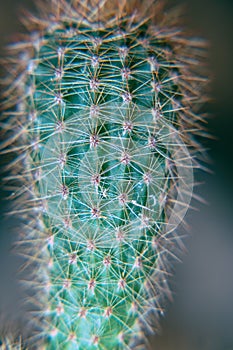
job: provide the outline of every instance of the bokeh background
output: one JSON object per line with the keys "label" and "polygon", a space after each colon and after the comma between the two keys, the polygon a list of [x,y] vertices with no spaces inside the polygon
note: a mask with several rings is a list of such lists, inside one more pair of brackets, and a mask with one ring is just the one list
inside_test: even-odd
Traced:
{"label": "bokeh background", "polygon": [[[233,3],[229,0],[193,0],[181,1],[176,2],[185,3],[187,10],[187,21],[194,32],[207,38],[210,42],[209,55],[210,70],[213,77],[211,85],[212,103],[205,107],[210,112],[209,127],[210,133],[216,137],[205,142],[205,146],[209,149],[208,154],[211,160],[209,166],[213,173],[197,173],[196,180],[204,183],[197,188],[197,193],[202,195],[209,204],[196,202],[192,203],[198,209],[189,211],[187,218],[190,228],[189,237],[186,241],[187,251],[182,258],[182,264],[174,265],[174,278],[170,281],[174,297],[173,303],[168,305],[166,315],[161,321],[161,329],[160,334],[150,340],[152,350],[233,350],[233,187],[232,183],[233,165],[233,69]],[[8,324],[18,328],[23,327],[23,320],[22,295],[16,282],[17,271],[21,263],[20,258],[11,253],[11,245],[14,240],[18,223],[15,218],[2,216],[9,207],[1,181],[0,195],[0,330]],[[33,8],[32,0],[0,0],[0,56],[4,54],[3,47],[10,40],[14,39],[14,34],[23,30],[17,15],[22,7]],[[6,161],[2,157],[1,165]]]}

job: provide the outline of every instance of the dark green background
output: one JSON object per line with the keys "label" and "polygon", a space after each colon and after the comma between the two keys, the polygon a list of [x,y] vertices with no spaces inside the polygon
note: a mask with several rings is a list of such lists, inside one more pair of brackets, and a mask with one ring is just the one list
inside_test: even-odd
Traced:
{"label": "dark green background", "polygon": [[[214,100],[207,108],[211,114],[209,121],[210,132],[216,139],[205,142],[211,161],[210,168],[214,174],[198,173],[196,180],[206,182],[198,188],[197,192],[203,195],[209,205],[193,202],[199,211],[189,211],[187,218],[190,225],[190,237],[187,241],[188,252],[183,256],[183,264],[178,264],[175,268],[175,278],[170,282],[174,293],[174,302],[167,309],[166,317],[161,322],[161,334],[151,340],[151,349],[168,350],[233,350],[233,222],[233,202],[232,198],[233,192],[232,180],[233,164],[233,91],[232,87],[233,77],[233,39],[233,2],[225,0],[190,0],[184,2],[187,6],[187,20],[196,33],[207,38],[210,43],[209,56],[211,72],[214,77],[211,86],[211,93]],[[10,253],[11,242],[14,241],[16,222],[15,218],[2,218],[0,224],[0,326],[6,324],[6,319],[19,327],[23,325],[23,312],[20,303],[22,295],[18,291],[15,275],[21,260]],[[1,57],[3,53],[3,46],[10,40],[15,38],[13,34],[23,30],[17,14],[22,7],[32,8],[32,1],[20,0],[5,0],[0,2],[0,39]],[[8,204],[1,184],[0,198],[1,202],[0,213],[6,212]],[[1,313],[3,309],[9,316],[3,317]],[[1,165],[5,160],[1,158]]]}

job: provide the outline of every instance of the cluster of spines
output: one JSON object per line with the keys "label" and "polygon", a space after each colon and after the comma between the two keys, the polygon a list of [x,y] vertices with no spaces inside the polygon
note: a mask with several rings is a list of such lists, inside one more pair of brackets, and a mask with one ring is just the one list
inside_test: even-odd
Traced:
{"label": "cluster of spines", "polygon": [[19,338],[18,340],[7,337],[2,338],[4,339],[0,339],[0,349],[3,350],[27,350],[23,345],[22,340]]}
{"label": "cluster of spines", "polygon": [[[196,88],[203,78],[193,79],[185,56],[176,57],[176,38],[182,52],[182,44],[175,31],[160,32],[151,22],[154,18],[146,17],[137,23],[137,16],[118,16],[106,25],[95,18],[94,23],[90,23],[85,19],[70,17],[70,5],[65,2],[64,11],[46,27],[46,21],[39,21],[42,30],[32,35],[32,43],[15,45],[18,52],[25,46],[26,59],[22,60],[22,74],[13,85],[13,102],[8,97],[6,106],[16,105],[18,110],[13,117],[20,116],[19,144],[13,150],[21,151],[26,161],[24,176],[29,197],[23,210],[26,220],[31,219],[30,227],[22,240],[25,255],[32,255],[31,260],[38,265],[38,289],[47,296],[40,314],[51,325],[43,331],[49,342],[48,348],[55,349],[62,345],[64,349],[121,348],[129,348],[135,335],[141,336],[140,330],[142,322],[150,329],[150,313],[155,312],[156,316],[161,312],[160,299],[169,293],[166,280],[168,268],[163,266],[163,255],[170,254],[167,250],[166,214],[169,204],[167,199],[170,189],[175,187],[175,168],[167,148],[173,146],[169,135],[178,132],[183,140],[187,140],[187,135],[199,129],[199,118],[186,106],[197,100]],[[185,122],[183,117],[192,114],[192,121]],[[192,150],[193,144],[191,140],[186,143]],[[186,130],[183,125],[193,125]],[[34,253],[40,246],[42,252]],[[37,213],[32,213],[32,204]],[[181,72],[189,72],[186,77]],[[105,2],[98,2],[101,7]],[[193,82],[188,87],[187,81]]]}

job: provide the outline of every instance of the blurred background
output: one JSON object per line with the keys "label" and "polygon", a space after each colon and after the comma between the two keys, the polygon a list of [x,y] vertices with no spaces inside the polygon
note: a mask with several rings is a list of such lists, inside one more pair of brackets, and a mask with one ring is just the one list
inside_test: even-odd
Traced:
{"label": "blurred background", "polygon": [[[186,240],[187,252],[182,258],[182,264],[177,264],[174,269],[174,277],[171,282],[174,298],[173,303],[168,305],[165,315],[161,322],[161,329],[160,334],[150,340],[152,350],[233,350],[233,187],[232,183],[233,165],[233,68],[233,3],[229,0],[181,0],[177,2],[185,3],[187,10],[188,21],[194,32],[208,39],[210,43],[210,69],[214,77],[211,86],[211,91],[214,101],[206,108],[210,112],[209,127],[210,133],[215,136],[215,140],[209,140],[205,142],[211,161],[210,168],[214,174],[198,172],[196,180],[204,183],[197,188],[196,192],[204,197],[208,204],[193,202],[197,210],[188,211],[187,220],[190,226],[189,238]],[[18,287],[16,283],[16,274],[20,264],[20,259],[11,253],[11,245],[14,240],[17,223],[13,218],[3,217],[3,213],[7,211],[8,204],[1,183],[0,194],[1,213],[0,222],[0,324],[14,323],[19,328],[22,324],[20,301],[22,297],[18,292]],[[18,18],[17,14],[22,7],[33,8],[32,1],[20,0],[0,0],[0,39],[1,57],[3,53],[3,47],[9,40],[14,39],[14,34],[23,30]],[[7,316],[3,318],[3,310]]]}

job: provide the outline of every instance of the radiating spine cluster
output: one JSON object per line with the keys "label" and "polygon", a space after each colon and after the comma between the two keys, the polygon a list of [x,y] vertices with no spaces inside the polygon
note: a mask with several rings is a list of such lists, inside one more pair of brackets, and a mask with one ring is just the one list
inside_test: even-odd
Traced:
{"label": "radiating spine cluster", "polygon": [[[25,185],[14,193],[18,199],[16,211],[24,216],[26,225],[20,243],[31,264],[32,278],[29,282],[35,292],[35,319],[41,328],[35,339],[47,349],[118,349],[143,348],[146,341],[143,332],[152,330],[158,317],[163,311],[163,299],[170,295],[167,280],[170,258],[176,254],[180,242],[174,231],[187,210],[192,192],[192,168],[197,165],[193,156],[197,151],[193,134],[200,132],[201,117],[195,113],[202,102],[201,92],[206,80],[197,74],[203,53],[203,43],[197,40],[185,38],[171,20],[171,14],[163,15],[160,1],[138,2],[96,1],[55,1],[50,1],[47,9],[42,6],[41,18],[29,17],[31,33],[27,39],[11,46],[17,61],[16,67],[10,65],[12,83],[5,93],[5,103],[8,140],[2,147],[4,153],[18,152],[9,181],[19,178]],[[11,128],[17,124],[19,129],[11,134]],[[19,163],[21,173],[14,168]],[[7,147],[13,140],[13,147]],[[138,7],[138,13],[132,9]]]}

